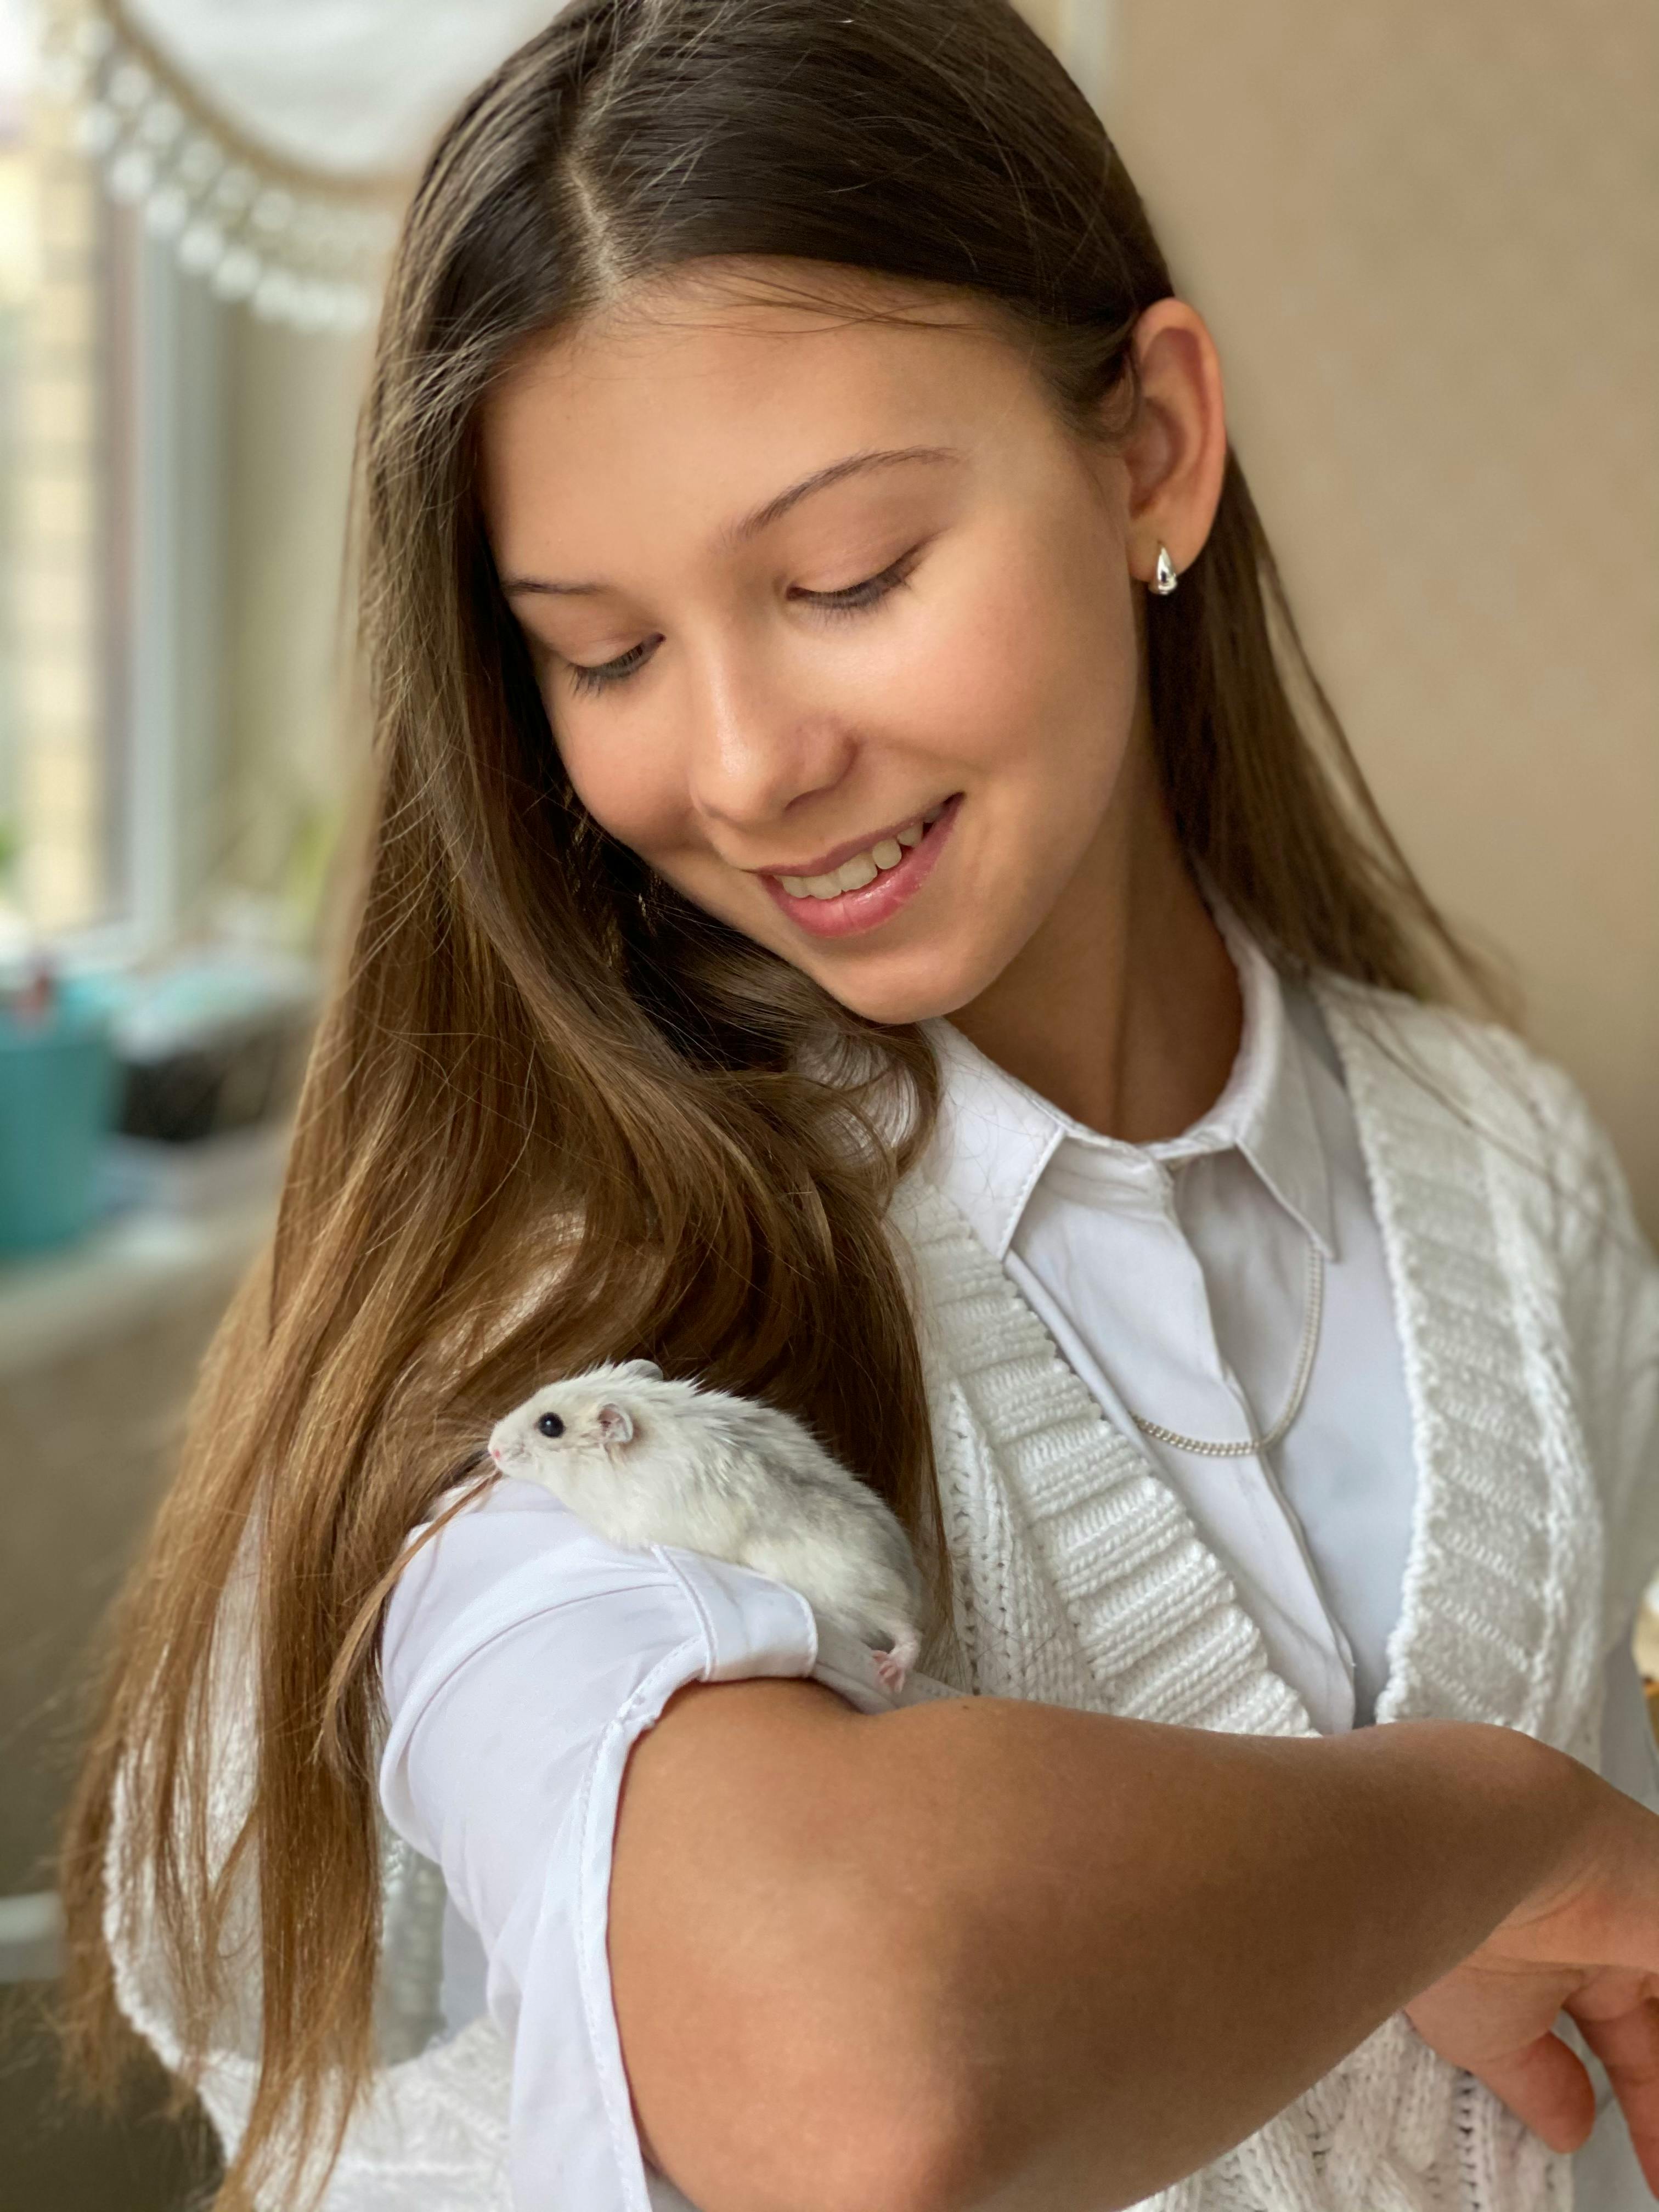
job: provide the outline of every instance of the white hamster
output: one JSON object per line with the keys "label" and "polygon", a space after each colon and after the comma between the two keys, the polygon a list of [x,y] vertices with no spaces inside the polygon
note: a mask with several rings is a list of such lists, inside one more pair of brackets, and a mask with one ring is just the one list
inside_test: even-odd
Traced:
{"label": "white hamster", "polygon": [[701,1553],[753,1569],[795,1589],[820,1613],[872,1649],[879,1679],[896,1693],[919,1656],[922,1589],[908,1539],[897,1518],[873,1491],[846,1470],[793,1417],[757,1401],[665,1377],[651,1361],[608,1364],[542,1388],[495,1425],[488,1449],[500,1473],[540,1483],[604,1537],[632,1549],[659,1543]]}

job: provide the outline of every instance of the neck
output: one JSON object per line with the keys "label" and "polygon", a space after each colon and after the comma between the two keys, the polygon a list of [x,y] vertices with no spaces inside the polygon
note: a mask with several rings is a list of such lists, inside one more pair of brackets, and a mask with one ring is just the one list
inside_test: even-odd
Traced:
{"label": "neck", "polygon": [[1146,1143],[1180,1135],[1220,1096],[1237,1055],[1243,1026],[1242,998],[1235,964],[1184,860],[1158,781],[1148,729],[1133,743],[1111,806],[1078,868],[1037,932],[990,988],[949,1018],[988,1057],[1084,1126],[1127,1142]]}

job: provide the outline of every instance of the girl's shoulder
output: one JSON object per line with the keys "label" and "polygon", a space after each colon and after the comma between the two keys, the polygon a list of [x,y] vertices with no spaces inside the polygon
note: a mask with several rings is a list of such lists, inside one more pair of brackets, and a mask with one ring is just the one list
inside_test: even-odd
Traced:
{"label": "girl's shoulder", "polygon": [[1553,1194],[1563,1222],[1586,1208],[1634,1226],[1628,1186],[1613,1145],[1577,1080],[1558,1062],[1507,1025],[1456,1007],[1332,975],[1319,975],[1310,986],[1342,1060],[1358,1115],[1411,1130],[1421,1146],[1464,1151],[1472,1139],[1489,1175],[1522,1188],[1538,1182]]}

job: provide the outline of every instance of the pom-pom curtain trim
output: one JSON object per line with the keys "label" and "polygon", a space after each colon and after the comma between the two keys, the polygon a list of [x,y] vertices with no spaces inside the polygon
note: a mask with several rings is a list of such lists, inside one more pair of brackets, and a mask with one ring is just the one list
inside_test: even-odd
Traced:
{"label": "pom-pom curtain trim", "polygon": [[180,264],[258,314],[311,330],[350,331],[372,318],[402,203],[431,135],[473,82],[557,11],[556,0],[49,0],[42,72],[46,90],[77,105],[76,143],[101,166],[112,197],[141,206],[149,231],[173,241]]}

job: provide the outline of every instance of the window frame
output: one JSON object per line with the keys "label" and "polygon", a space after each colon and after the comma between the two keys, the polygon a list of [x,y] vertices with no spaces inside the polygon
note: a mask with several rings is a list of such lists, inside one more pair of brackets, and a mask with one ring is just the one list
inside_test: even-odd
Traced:
{"label": "window frame", "polygon": [[212,875],[212,811],[222,716],[227,309],[205,283],[180,270],[169,242],[149,233],[139,210],[103,197],[100,329],[106,416],[103,702],[107,908],[98,921],[41,933],[42,944],[69,968],[127,964],[173,939]]}

